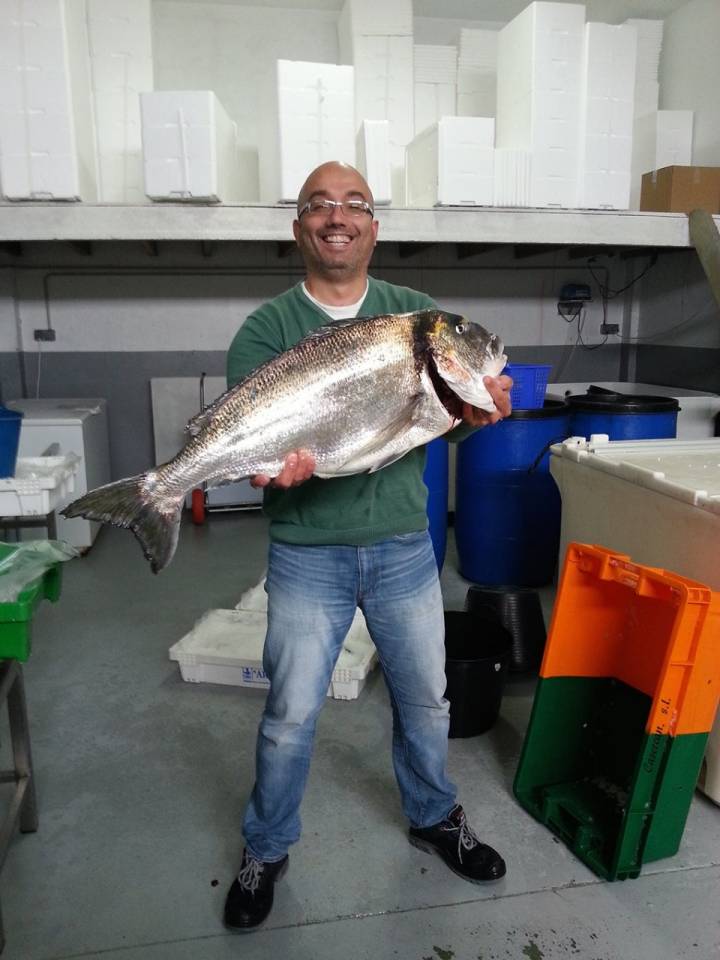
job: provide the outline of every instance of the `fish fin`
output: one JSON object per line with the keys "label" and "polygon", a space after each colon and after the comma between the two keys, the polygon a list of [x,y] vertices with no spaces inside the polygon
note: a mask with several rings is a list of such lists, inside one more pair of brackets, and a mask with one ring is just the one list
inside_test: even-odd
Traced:
{"label": "fish fin", "polygon": [[60,513],[67,518],[80,517],[130,529],[139,541],[154,573],[158,572],[168,565],[174,554],[177,545],[184,494],[180,494],[169,502],[169,507],[160,509],[157,502],[150,499],[144,490],[147,474],[140,475],[111,483],[93,490],[66,506]]}

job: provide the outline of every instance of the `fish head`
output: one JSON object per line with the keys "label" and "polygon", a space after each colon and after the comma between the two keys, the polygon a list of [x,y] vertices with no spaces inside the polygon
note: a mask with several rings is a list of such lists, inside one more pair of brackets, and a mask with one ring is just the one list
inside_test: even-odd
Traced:
{"label": "fish head", "polygon": [[486,376],[497,377],[507,363],[502,340],[495,334],[489,332],[481,325],[462,316],[436,311],[427,332],[432,360],[437,374],[455,396],[477,408],[494,413],[496,406],[483,381]]}

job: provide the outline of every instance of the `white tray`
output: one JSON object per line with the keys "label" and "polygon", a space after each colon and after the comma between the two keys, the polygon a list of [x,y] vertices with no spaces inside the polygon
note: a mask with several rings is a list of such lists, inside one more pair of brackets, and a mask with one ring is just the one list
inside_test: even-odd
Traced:
{"label": "white tray", "polygon": [[0,515],[8,517],[17,516],[46,515],[68,501],[75,488],[75,475],[79,459],[74,455],[67,456],[18,458],[14,477],[0,478]]}

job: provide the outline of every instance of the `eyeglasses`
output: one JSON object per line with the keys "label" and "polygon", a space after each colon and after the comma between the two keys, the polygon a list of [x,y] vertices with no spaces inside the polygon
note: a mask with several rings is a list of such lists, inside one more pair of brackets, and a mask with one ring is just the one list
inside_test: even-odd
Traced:
{"label": "eyeglasses", "polygon": [[364,213],[374,217],[374,211],[371,205],[367,201],[363,200],[334,201],[322,198],[317,198],[309,200],[298,212],[298,220],[305,212],[312,215],[321,214],[326,215],[336,208],[340,208],[342,212],[349,217],[356,218],[361,217]]}

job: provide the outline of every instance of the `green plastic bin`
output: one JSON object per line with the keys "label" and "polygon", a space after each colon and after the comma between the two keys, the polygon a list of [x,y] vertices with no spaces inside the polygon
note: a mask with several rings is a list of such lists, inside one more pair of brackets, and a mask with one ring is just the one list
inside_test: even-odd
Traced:
{"label": "green plastic bin", "polygon": [[[61,563],[57,563],[43,574],[29,582],[19,595],[17,600],[13,602],[0,603],[0,659],[16,659],[23,662],[28,659],[31,649],[31,623],[34,610],[41,601],[45,599],[56,602],[60,596],[62,574]],[[0,561],[4,560],[18,549],[16,545],[0,543]]]}

